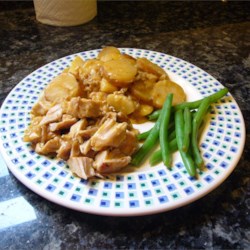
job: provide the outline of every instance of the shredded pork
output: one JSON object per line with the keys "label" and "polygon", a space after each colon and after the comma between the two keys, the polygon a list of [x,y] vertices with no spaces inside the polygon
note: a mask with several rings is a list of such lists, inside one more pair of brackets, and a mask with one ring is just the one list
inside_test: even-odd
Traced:
{"label": "shredded pork", "polygon": [[[31,142],[36,152],[43,155],[54,155],[66,161],[72,172],[83,179],[87,179],[95,176],[99,177],[103,174],[107,174],[119,171],[130,163],[131,159],[130,155],[137,149],[138,143],[136,138],[137,132],[132,126],[129,120],[118,114],[111,108],[109,112],[104,112],[101,102],[89,99],[77,97],[73,97],[70,101],[66,100],[59,104],[52,105],[43,116],[33,116],[31,124],[25,132],[24,141]],[[126,147],[126,142],[129,144]]]}

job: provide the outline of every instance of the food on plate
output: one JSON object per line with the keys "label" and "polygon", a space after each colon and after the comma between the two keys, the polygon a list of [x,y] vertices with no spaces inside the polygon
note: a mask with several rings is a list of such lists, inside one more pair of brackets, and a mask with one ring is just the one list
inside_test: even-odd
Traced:
{"label": "food on plate", "polygon": [[112,60],[104,62],[103,65],[103,74],[105,78],[106,79],[112,84],[115,86],[120,87],[128,87],[135,79],[135,77],[137,73],[137,68],[135,64],[131,63],[131,60],[123,59],[115,59],[117,60]]}
{"label": "food on plate", "polygon": [[159,130],[159,139],[160,145],[162,152],[163,163],[168,167],[170,167],[171,161],[171,157],[169,143],[168,139],[169,135],[169,133],[168,129],[170,120],[172,103],[173,99],[173,93],[171,93],[167,95],[166,100],[164,103],[163,107],[163,111],[161,117],[161,122]]}
{"label": "food on plate", "polygon": [[31,121],[30,125],[25,132],[24,141],[31,142],[36,152],[43,155],[55,155],[59,158],[64,159],[68,164],[72,172],[85,179],[102,174],[110,173],[118,171],[129,164],[131,160],[131,155],[138,149],[138,141],[136,137],[138,133],[133,127],[129,119],[121,112],[117,112],[104,110],[100,103],[96,101],[79,97],[74,97],[68,101],[64,101],[51,107],[44,116],[34,116]]}
{"label": "food on plate", "polygon": [[[217,101],[223,97],[228,93],[228,89],[224,88],[213,94],[202,99],[192,102],[186,102],[172,107],[173,94],[168,94],[162,109],[151,115],[151,118],[158,119],[153,127],[153,128],[137,136],[139,140],[146,140],[139,149],[133,156],[132,163],[137,166],[147,157],[149,152],[155,147],[158,141],[160,141],[160,149],[154,152],[151,156],[149,161],[152,166],[163,160],[164,164],[168,167],[170,167],[171,161],[171,154],[178,149],[182,158],[182,160],[187,171],[190,176],[196,176],[197,172],[197,168],[202,168],[204,164],[198,145],[198,135],[201,129],[201,125],[211,104]],[[169,122],[170,116],[174,116],[174,126]]]}
{"label": "food on plate", "polygon": [[91,177],[116,172],[127,166],[131,161],[132,156],[137,150],[139,146],[137,130],[133,128],[132,122],[142,122],[147,120],[147,116],[155,110],[161,108],[168,93],[173,93],[173,104],[181,104],[186,98],[183,88],[170,80],[167,74],[162,68],[145,58],[137,58],[121,53],[116,47],[107,47],[102,49],[96,58],[84,61],[80,56],[76,56],[69,67],[65,69],[46,86],[38,101],[33,107],[31,111],[32,116],[30,126],[26,129],[23,140],[30,143],[36,152],[43,155],[53,155],[66,161],[72,172],[82,178],[87,179]]}
{"label": "food on plate", "polygon": [[[31,111],[32,118],[30,126],[26,129],[23,140],[29,142],[38,154],[47,155],[53,155],[66,161],[72,172],[82,178],[86,179],[96,176],[101,177],[106,174],[117,172],[131,163],[137,166],[141,163],[156,144],[160,141],[160,149],[154,152],[150,158],[151,166],[162,160],[168,168],[171,164],[171,153],[178,149],[188,173],[192,176],[196,176],[196,168],[204,165],[198,146],[198,133],[205,115],[210,105],[224,96],[229,90],[224,89],[204,99],[192,102],[185,102],[186,96],[182,87],[170,80],[166,72],[157,65],[145,58],[135,58],[126,54],[122,54],[116,47],[106,47],[98,54],[97,58],[84,61],[81,57],[76,56],[71,65],[49,83],[41,94],[40,98]],[[158,119],[152,129],[141,134],[133,127],[132,122],[142,122],[148,120]],[[139,142],[145,138],[143,145],[139,148]]]}
{"label": "food on plate", "polygon": [[177,84],[169,80],[164,80],[157,82],[154,86],[152,92],[153,103],[155,107],[161,108],[168,94],[172,93],[173,95],[173,105],[176,105],[185,101],[186,97],[186,96],[183,89]]}

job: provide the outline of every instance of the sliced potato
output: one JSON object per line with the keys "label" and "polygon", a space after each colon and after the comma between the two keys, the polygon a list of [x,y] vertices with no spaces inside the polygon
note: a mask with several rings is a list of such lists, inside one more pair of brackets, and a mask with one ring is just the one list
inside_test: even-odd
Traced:
{"label": "sliced potato", "polygon": [[120,58],[121,54],[120,51],[115,47],[110,46],[103,48],[98,55],[97,58],[102,61],[105,62],[112,60],[115,60]]}
{"label": "sliced potato", "polygon": [[136,65],[136,59],[131,56],[127,54],[121,54],[120,59],[128,60],[131,64]]}
{"label": "sliced potato", "polygon": [[121,112],[127,115],[133,113],[136,108],[136,103],[131,99],[133,98],[124,95],[118,94],[109,94],[107,98],[107,104],[113,106],[116,111]]}
{"label": "sliced potato", "polygon": [[67,67],[63,69],[62,73],[68,73],[70,68],[71,67]]}
{"label": "sliced potato", "polygon": [[134,81],[137,72],[137,68],[128,60],[120,59],[116,59],[118,60],[113,60],[105,62],[103,65],[103,73],[105,78],[109,81],[116,86],[121,87],[127,87],[130,83]]}
{"label": "sliced potato", "polygon": [[82,89],[86,92],[99,91],[99,84],[102,78],[101,68],[102,66],[102,62],[99,60],[95,59],[86,60],[83,66],[79,68],[79,77],[83,84],[81,84]]}
{"label": "sliced potato", "polygon": [[162,108],[164,102],[167,95],[167,94],[172,93],[173,93],[173,99],[172,104],[175,105],[185,101],[186,97],[184,91],[181,86],[169,80],[162,80],[164,81],[160,81],[155,84],[152,92],[153,104],[156,108]]}
{"label": "sliced potato", "polygon": [[154,82],[148,81],[144,81],[141,80],[137,81],[132,84],[131,85],[129,89],[132,95],[136,97],[138,99],[147,102],[151,101],[152,97],[152,91],[154,86]]}
{"label": "sliced potato", "polygon": [[90,77],[92,78],[96,78],[96,77],[100,78],[100,71],[102,64],[102,62],[96,59],[90,59],[86,61],[85,61],[83,65],[79,68],[79,75],[82,80],[86,79]]}
{"label": "sliced potato", "polygon": [[140,104],[138,108],[135,110],[137,111],[135,111],[138,116],[146,116],[153,112],[154,108],[150,105],[144,104]]}
{"label": "sliced potato", "polygon": [[78,73],[78,69],[84,65],[84,61],[80,56],[76,56],[72,62],[71,63],[70,67],[68,68],[68,72],[69,72],[75,75]]}
{"label": "sliced potato", "polygon": [[160,67],[156,64],[152,63],[152,62],[145,58],[138,58],[137,61],[137,67],[142,70],[147,72],[158,76],[159,77],[163,76],[162,75],[167,77],[167,73]]}
{"label": "sliced potato", "polygon": [[118,90],[118,88],[109,82],[106,78],[102,78],[101,82],[100,83],[100,90],[106,93],[112,93]]}
{"label": "sliced potato", "polygon": [[64,100],[69,100],[70,98],[78,96],[80,92],[79,84],[74,75],[69,73],[63,73],[56,77],[55,77],[45,89],[44,92],[44,96],[47,101],[54,103],[60,103]]}

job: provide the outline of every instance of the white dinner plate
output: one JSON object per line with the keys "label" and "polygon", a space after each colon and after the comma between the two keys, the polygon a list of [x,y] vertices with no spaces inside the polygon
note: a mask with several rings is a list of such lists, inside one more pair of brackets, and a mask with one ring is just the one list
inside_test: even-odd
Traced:
{"label": "white dinner plate", "polygon": [[[162,163],[152,168],[147,162],[139,168],[113,175],[112,178],[102,179],[83,180],[73,175],[64,161],[50,158],[36,154],[29,144],[22,141],[23,134],[30,121],[30,111],[45,86],[57,75],[78,55],[85,59],[95,58],[100,50],[92,50],[64,57],[48,64],[38,69],[23,79],[9,94],[1,107],[0,116],[0,144],[1,152],[11,172],[26,186],[46,199],[61,205],[76,210],[96,214],[116,216],[130,216],[151,214],[171,210],[190,203],[204,196],[220,185],[230,174],[236,166],[242,153],[245,142],[245,124],[240,110],[233,97],[229,94],[217,103],[213,105],[210,113],[207,118],[200,144],[201,151],[206,166],[203,171],[198,171],[198,179],[190,177],[185,169],[178,152],[173,155],[173,166],[169,171]],[[135,57],[145,57],[165,69],[171,78],[183,87],[187,95],[188,101],[196,100],[214,93],[223,88],[223,85],[210,75],[194,65],[175,57],[162,53],[140,49],[122,48],[121,51]],[[141,131],[145,131],[154,124],[149,122],[135,126]]]}

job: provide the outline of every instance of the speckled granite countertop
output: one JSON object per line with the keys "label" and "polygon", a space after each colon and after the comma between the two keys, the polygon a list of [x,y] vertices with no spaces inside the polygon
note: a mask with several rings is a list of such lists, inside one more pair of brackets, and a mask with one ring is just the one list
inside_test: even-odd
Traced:
{"label": "speckled granite countertop", "polygon": [[[227,86],[239,104],[246,122],[247,136],[245,149],[236,169],[222,185],[205,197],[189,205],[173,211],[151,216],[128,218],[115,218],[98,216],[75,212],[46,201],[22,185],[7,169],[4,163],[0,160],[0,232],[1,236],[0,249],[144,249],[250,249],[250,219],[249,174],[250,166],[249,151],[250,141],[249,136],[250,122],[249,118],[250,104],[250,2],[98,2],[98,16],[87,24],[76,27],[62,28],[43,25],[38,23],[35,18],[32,2],[0,2],[0,104],[15,85],[27,75],[39,67],[60,57],[81,51],[99,48],[106,45],[141,48],[163,52],[186,60],[205,70]],[[20,207],[25,206],[30,211],[34,211],[33,215],[7,219],[11,222],[6,226],[6,217],[1,202],[16,200]]]}

